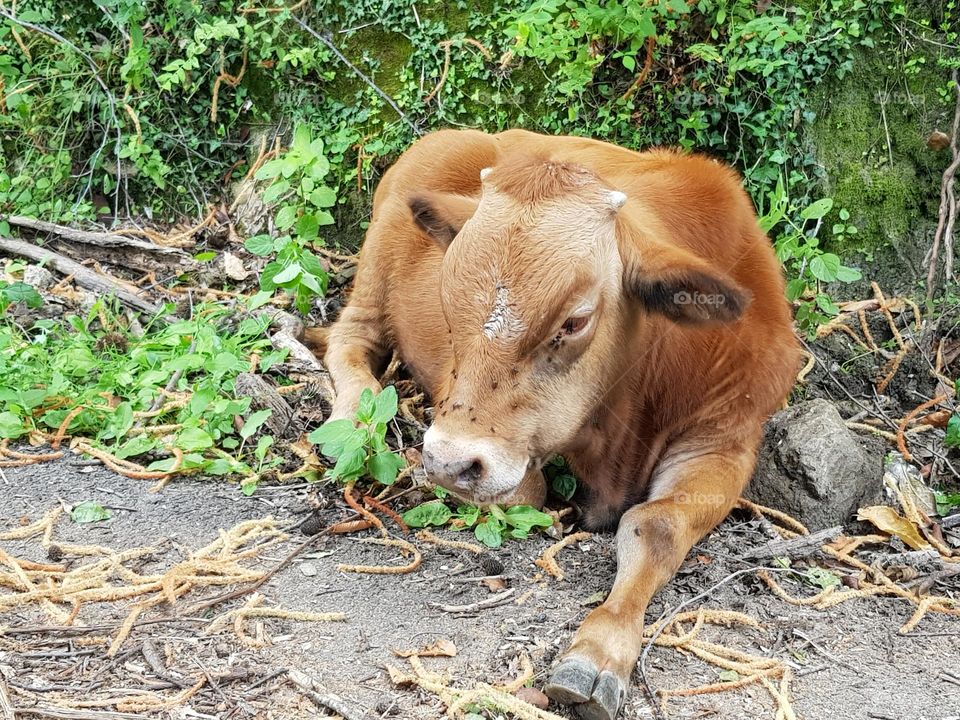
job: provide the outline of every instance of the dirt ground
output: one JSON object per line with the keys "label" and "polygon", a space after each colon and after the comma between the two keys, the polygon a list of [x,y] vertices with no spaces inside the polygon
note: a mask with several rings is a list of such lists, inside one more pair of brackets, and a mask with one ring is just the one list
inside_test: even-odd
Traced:
{"label": "dirt ground", "polygon": [[[324,716],[288,680],[283,670],[298,670],[313,678],[324,692],[337,694],[353,718],[441,718],[445,709],[436,696],[416,688],[393,686],[384,665],[410,669],[391,650],[421,647],[441,638],[455,643],[456,657],[423,659],[426,667],[468,687],[478,680],[502,684],[520,675],[519,656],[527,653],[535,667],[534,687],[541,687],[553,662],[600,593],[610,588],[615,569],[612,535],[598,535],[560,553],[565,580],[545,579],[533,562],[552,541],[545,537],[512,542],[482,558],[459,550],[421,544],[423,565],[408,575],[369,575],[338,572],[337,563],[404,564],[394,549],[362,543],[356,535],[323,538],[260,589],[267,605],[305,611],[347,613],[346,622],[313,623],[274,618],[262,621],[270,644],[257,650],[242,645],[229,627],[219,634],[203,634],[203,622],[175,622],[137,627],[115,658],[107,660],[102,646],[79,646],[74,638],[53,633],[7,633],[48,621],[35,605],[0,615],[0,678],[18,715],[106,719],[127,717],[214,718],[294,718]],[[760,621],[761,630],[709,628],[706,638],[786,662],[793,670],[792,699],[797,718],[940,720],[960,717],[960,684],[948,673],[960,667],[960,620],[930,614],[907,637],[896,632],[913,610],[904,600],[867,598],[853,600],[824,611],[790,605],[777,598],[751,573],[726,583],[692,606],[741,611]],[[157,494],[148,492],[148,484],[116,475],[70,455],[54,463],[7,470],[0,482],[0,531],[37,519],[57,504],[94,500],[114,510],[110,521],[80,526],[61,516],[53,533],[56,540],[125,549],[148,544],[162,548],[152,562],[167,565],[216,538],[218,529],[271,514],[291,530],[291,539],[257,560],[259,570],[272,567],[303,537],[294,528],[309,509],[308,495],[328,494],[320,519],[330,523],[346,515],[334,491],[302,486],[263,487],[247,499],[234,486],[203,479],[179,479]],[[753,517],[737,512],[693,551],[675,579],[657,596],[647,615],[648,623],[752,562],[740,559],[749,549],[770,540]],[[99,710],[49,715],[37,710],[110,690],[114,696],[150,689],[167,698],[179,688],[152,674],[141,650],[147,637],[164,652],[169,673],[191,681],[201,672],[221,679],[177,707],[140,714]],[[774,718],[774,702],[761,686],[717,694],[670,699],[666,718]],[[718,682],[720,669],[672,649],[655,647],[648,658],[647,675],[651,689],[696,687]],[[491,597],[491,590],[475,578],[489,573],[491,557],[501,562],[508,586],[517,590],[506,604],[465,615],[444,612],[434,604],[465,604]],[[77,622],[115,624],[127,616],[130,601],[84,606]],[[656,717],[635,680],[622,717],[631,719]],[[0,549],[38,562],[46,559],[37,540],[0,542]],[[170,609],[160,606],[146,617],[168,616]],[[225,610],[220,606],[201,615],[208,618]],[[812,594],[795,586],[788,586],[795,594]],[[473,539],[445,531],[447,538]],[[549,708],[567,718],[567,709]]]}

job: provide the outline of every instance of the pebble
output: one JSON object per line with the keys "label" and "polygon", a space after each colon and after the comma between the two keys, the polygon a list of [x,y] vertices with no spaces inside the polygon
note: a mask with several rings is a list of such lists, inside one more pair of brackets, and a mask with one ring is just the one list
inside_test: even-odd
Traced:
{"label": "pebble", "polygon": [[315,577],[318,573],[316,566],[310,563],[302,563],[298,566],[302,574],[308,577]]}

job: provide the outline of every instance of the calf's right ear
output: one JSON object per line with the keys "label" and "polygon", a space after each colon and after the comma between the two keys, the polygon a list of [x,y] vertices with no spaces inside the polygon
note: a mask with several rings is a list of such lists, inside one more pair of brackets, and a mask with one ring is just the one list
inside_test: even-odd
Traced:
{"label": "calf's right ear", "polygon": [[408,203],[414,222],[422,232],[433,239],[440,247],[445,248],[451,243],[465,223],[476,211],[478,202],[475,198],[455,194],[435,192],[421,192],[409,198]]}

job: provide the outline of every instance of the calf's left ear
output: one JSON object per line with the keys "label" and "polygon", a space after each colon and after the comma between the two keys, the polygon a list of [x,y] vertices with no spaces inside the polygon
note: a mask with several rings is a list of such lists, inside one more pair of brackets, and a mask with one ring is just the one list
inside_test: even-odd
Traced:
{"label": "calf's left ear", "polygon": [[636,260],[626,264],[624,282],[626,292],[638,300],[647,310],[661,314],[680,324],[700,325],[733,322],[740,317],[750,302],[751,294],[726,274],[692,254],[678,248],[666,248],[647,255],[646,262]]}
{"label": "calf's left ear", "polygon": [[414,222],[420,230],[430,237],[444,249],[451,243],[467,220],[476,212],[478,200],[468,196],[437,192],[422,192],[408,198],[408,205]]}

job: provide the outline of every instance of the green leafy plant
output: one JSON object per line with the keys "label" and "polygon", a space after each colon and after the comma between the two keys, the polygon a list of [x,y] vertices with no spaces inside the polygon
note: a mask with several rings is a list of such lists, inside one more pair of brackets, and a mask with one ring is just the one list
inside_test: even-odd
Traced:
{"label": "green leafy plant", "polygon": [[309,441],[321,446],[323,454],[337,459],[334,466],[326,475],[331,479],[346,483],[355,481],[363,477],[369,477],[382,484],[389,485],[394,483],[399,472],[405,465],[405,460],[401,455],[390,450],[386,442],[387,424],[395,417],[398,407],[398,397],[395,387],[389,385],[376,395],[369,389],[363,390],[354,420],[346,419],[329,421],[309,434]]}
{"label": "green leafy plant", "polygon": [[[173,447],[182,452],[181,470],[196,469],[210,475],[252,475],[245,444],[267,417],[269,411],[249,413],[250,399],[235,397],[234,380],[239,373],[248,370],[251,354],[259,354],[262,368],[283,359],[286,353],[273,351],[263,336],[265,321],[249,318],[237,321],[232,310],[216,306],[196,306],[192,318],[167,324],[157,321],[148,323],[142,334],[131,332],[124,324],[124,315],[102,299],[84,316],[69,316],[61,320],[40,319],[27,330],[0,313],[0,374],[5,379],[0,387],[0,438],[16,439],[36,430],[54,432],[69,419],[65,428],[70,435],[81,435],[118,458],[145,461],[149,470],[168,471],[176,461],[168,455]],[[144,431],[139,420],[149,413],[150,422],[172,427],[166,437]],[[189,401],[168,403],[164,391],[171,379],[177,379],[171,390],[189,394]],[[262,466],[265,452],[258,446],[252,457]],[[238,432],[235,419],[248,416]]]}
{"label": "green leafy plant", "polygon": [[13,304],[18,303],[22,303],[30,308],[37,308],[43,305],[43,300],[34,287],[22,282],[7,282],[0,279],[0,313],[4,312]]}
{"label": "green leafy plant", "polygon": [[553,493],[568,502],[575,494],[577,487],[577,479],[563,458],[559,456],[555,456],[547,464],[544,468],[544,474]]}
{"label": "green leafy plant", "polygon": [[455,511],[451,510],[441,498],[412,508],[403,514],[404,521],[411,527],[443,526],[449,524],[451,528],[458,530],[472,529],[475,537],[486,546],[494,548],[500,547],[506,538],[525,539],[533,529],[550,527],[553,523],[553,517],[530,506],[523,505],[513,506],[504,509],[497,505],[490,505],[484,510],[474,505],[466,504],[458,505]]}
{"label": "green leafy plant", "polygon": [[70,517],[75,523],[82,524],[86,524],[108,520],[112,517],[112,512],[108,509],[99,504],[92,501],[85,501],[73,506],[70,512]]}
{"label": "green leafy plant", "polygon": [[[947,424],[944,442],[947,447],[960,448],[960,411],[953,413],[949,419]],[[955,381],[955,392],[957,397],[960,397],[960,379]]]}
{"label": "green leafy plant", "polygon": [[[862,278],[859,270],[845,266],[837,255],[822,249],[818,236],[825,218],[833,208],[833,199],[824,198],[799,209],[790,202],[782,180],[767,196],[767,207],[765,213],[761,207],[759,222],[762,229],[773,236],[777,256],[788,271],[787,296],[790,301],[798,303],[796,318],[800,328],[812,334],[818,326],[839,313],[838,309],[824,288],[825,284],[852,282]],[[855,227],[839,223],[834,226],[834,235],[856,233]],[[849,219],[847,212],[841,209],[839,217]]]}
{"label": "green leafy plant", "polygon": [[278,288],[292,294],[300,312],[306,312],[313,297],[322,297],[327,291],[328,274],[319,259],[309,248],[314,244],[324,244],[319,235],[320,228],[331,224],[335,221],[328,210],[336,201],[335,191],[322,182],[329,172],[329,164],[323,154],[323,142],[319,139],[312,139],[309,127],[300,124],[295,130],[292,145],[283,156],[267,162],[254,176],[259,180],[269,180],[270,184],[263,193],[263,201],[276,209],[275,222],[277,229],[283,233],[275,239],[269,235],[259,235],[249,238],[245,243],[246,250],[262,256],[275,254],[276,258],[265,266],[260,277],[261,292],[254,296],[250,306],[256,307],[268,301]]}

